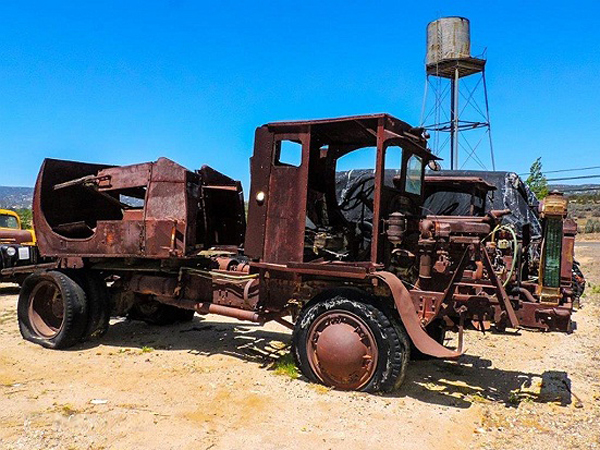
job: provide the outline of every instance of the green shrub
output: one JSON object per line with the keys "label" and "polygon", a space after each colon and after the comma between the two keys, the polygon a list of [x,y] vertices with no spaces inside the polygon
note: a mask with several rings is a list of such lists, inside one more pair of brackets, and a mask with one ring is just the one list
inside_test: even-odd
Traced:
{"label": "green shrub", "polygon": [[600,221],[595,219],[589,219],[586,223],[584,230],[584,233],[593,233],[600,232]]}

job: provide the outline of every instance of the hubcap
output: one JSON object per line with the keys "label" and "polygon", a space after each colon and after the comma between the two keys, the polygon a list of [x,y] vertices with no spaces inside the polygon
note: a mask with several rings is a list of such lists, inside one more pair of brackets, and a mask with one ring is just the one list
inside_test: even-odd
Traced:
{"label": "hubcap", "polygon": [[45,338],[51,338],[57,335],[62,327],[64,316],[64,304],[60,290],[57,285],[50,281],[42,281],[37,284],[29,295],[28,310],[29,321],[36,333]]}
{"label": "hubcap", "polygon": [[343,390],[359,389],[369,382],[376,370],[378,355],[378,349],[375,337],[365,322],[358,316],[350,312],[342,310],[331,310],[320,316],[311,326],[308,333],[307,351],[309,364],[316,375],[325,384]]}

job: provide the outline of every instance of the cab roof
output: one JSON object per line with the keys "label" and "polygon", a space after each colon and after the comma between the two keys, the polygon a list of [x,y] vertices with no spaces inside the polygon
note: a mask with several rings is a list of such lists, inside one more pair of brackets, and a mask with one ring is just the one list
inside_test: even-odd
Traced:
{"label": "cab roof", "polygon": [[4,209],[0,209],[0,215],[8,215],[18,218],[16,219],[20,219],[19,215],[15,212],[11,210]]}
{"label": "cab roof", "polygon": [[311,135],[323,144],[362,146],[376,146],[377,130],[378,125],[382,120],[388,138],[397,137],[407,139],[419,148],[419,152],[429,159],[440,159],[427,149],[427,140],[422,136],[424,129],[412,126],[387,113],[379,113],[367,115],[343,116],[343,117],[308,120],[273,122],[263,125],[272,132],[279,133],[301,133],[310,131]]}

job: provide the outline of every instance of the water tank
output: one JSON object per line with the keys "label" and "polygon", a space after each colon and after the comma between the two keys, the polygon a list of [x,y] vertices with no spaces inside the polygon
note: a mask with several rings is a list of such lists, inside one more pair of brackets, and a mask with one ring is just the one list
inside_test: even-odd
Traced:
{"label": "water tank", "polygon": [[436,64],[443,60],[466,58],[470,57],[470,25],[468,19],[461,17],[444,17],[429,23],[427,27],[427,47],[426,64],[431,65]]}

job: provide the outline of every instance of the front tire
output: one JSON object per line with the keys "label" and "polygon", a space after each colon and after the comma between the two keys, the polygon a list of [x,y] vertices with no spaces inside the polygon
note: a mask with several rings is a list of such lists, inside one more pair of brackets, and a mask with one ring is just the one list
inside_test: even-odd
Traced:
{"label": "front tire", "polygon": [[574,299],[578,307],[580,304],[580,299],[583,294],[585,290],[586,282],[585,277],[578,263],[574,261],[572,268],[572,286]]}
{"label": "front tire", "polygon": [[404,378],[410,354],[410,346],[407,334],[402,324],[391,315],[371,304],[340,295],[309,306],[302,311],[296,323],[292,338],[292,351],[297,364],[302,372],[310,381],[324,384],[340,390],[357,390],[370,392],[390,391],[400,386]]}
{"label": "front tire", "polygon": [[87,306],[85,293],[81,286],[65,274],[58,271],[47,271],[49,272],[34,273],[25,279],[19,295],[18,306],[18,319],[20,331],[24,339],[52,349],[62,349],[70,347],[79,342],[83,335],[87,325]]}

